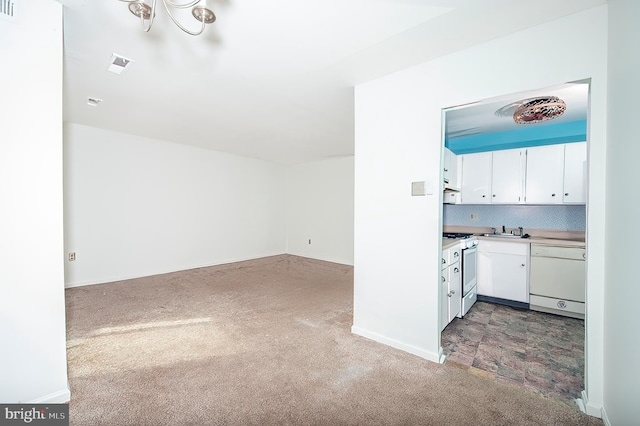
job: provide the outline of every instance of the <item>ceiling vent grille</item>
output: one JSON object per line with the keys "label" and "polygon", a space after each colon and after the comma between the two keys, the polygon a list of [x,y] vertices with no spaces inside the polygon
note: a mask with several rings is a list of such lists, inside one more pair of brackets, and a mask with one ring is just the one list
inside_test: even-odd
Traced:
{"label": "ceiling vent grille", "polygon": [[0,0],[0,18],[10,21],[17,21],[17,11],[14,0]]}
{"label": "ceiling vent grille", "polygon": [[134,61],[130,59],[124,57],[115,53],[113,53],[109,64],[108,71],[118,74],[123,74],[130,66]]}

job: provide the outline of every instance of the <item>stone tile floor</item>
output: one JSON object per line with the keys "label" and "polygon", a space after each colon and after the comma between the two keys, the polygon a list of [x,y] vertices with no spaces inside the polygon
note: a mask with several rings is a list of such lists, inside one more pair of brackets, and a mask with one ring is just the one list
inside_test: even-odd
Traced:
{"label": "stone tile floor", "polygon": [[477,301],[463,319],[455,318],[443,331],[441,337],[444,354],[448,356],[445,363],[465,369],[471,373],[513,386],[524,388],[550,398],[557,399],[575,407],[575,399],[580,397],[584,386],[584,321],[540,312],[514,309],[506,306]]}

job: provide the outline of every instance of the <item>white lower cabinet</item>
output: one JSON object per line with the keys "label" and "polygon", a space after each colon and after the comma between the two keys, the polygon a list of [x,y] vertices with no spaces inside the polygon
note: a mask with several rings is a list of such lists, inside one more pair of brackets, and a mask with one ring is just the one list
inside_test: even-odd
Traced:
{"label": "white lower cabinet", "polygon": [[477,283],[477,292],[479,296],[485,296],[515,301],[525,303],[529,303],[529,243],[487,240],[480,240],[478,246]]}
{"label": "white lower cabinet", "polygon": [[455,246],[445,250],[443,249],[441,275],[441,301],[440,328],[441,332],[460,312],[461,306],[461,269],[460,256],[461,250],[459,246]]}

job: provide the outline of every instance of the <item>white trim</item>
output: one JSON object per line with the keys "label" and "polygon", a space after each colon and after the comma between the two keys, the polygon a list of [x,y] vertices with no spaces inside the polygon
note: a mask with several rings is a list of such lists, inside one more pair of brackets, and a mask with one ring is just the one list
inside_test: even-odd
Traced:
{"label": "white trim", "polygon": [[587,414],[594,417],[601,418],[604,408],[601,406],[590,404],[586,390],[581,391],[581,399],[579,404],[578,401],[580,400],[576,400],[581,410]]}
{"label": "white trim", "polygon": [[148,277],[152,276],[184,271],[208,267],[219,266],[232,263],[261,259],[263,258],[277,256],[285,255],[288,253],[280,252],[279,253],[259,255],[260,256],[225,260],[215,263],[210,263],[197,265],[185,266],[180,268],[154,272],[142,275],[124,276],[113,277],[97,281],[84,281],[68,283],[65,283],[65,288],[70,288],[77,287],[110,283],[127,280]]}
{"label": "white trim", "polygon": [[603,406],[601,410],[602,419],[605,426],[611,426],[611,423],[608,418],[606,414],[604,406]]}
{"label": "white trim", "polygon": [[70,400],[70,391],[68,387],[66,388],[43,396],[30,401],[28,402],[31,404],[64,403],[68,403]]}
{"label": "white trim", "polygon": [[446,360],[447,356],[445,355],[442,347],[440,343],[438,351],[439,355],[439,360],[437,361],[441,364],[444,364]]}
{"label": "white trim", "polygon": [[[428,351],[422,349],[387,337],[352,325],[351,331],[355,334],[369,339],[404,351],[428,360],[437,363],[441,363],[441,356],[439,354]],[[443,357],[442,362],[445,362]]]}

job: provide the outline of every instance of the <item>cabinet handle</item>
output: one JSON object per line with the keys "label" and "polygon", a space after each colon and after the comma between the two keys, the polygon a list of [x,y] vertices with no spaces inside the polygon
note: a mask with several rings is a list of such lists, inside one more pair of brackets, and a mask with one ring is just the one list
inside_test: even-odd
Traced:
{"label": "cabinet handle", "polygon": [[442,262],[442,264],[446,264],[446,261],[443,257]]}
{"label": "cabinet handle", "polygon": [[496,195],[494,194],[491,196],[496,197]]}
{"label": "cabinet handle", "polygon": [[455,292],[456,291],[452,290],[447,294],[448,297],[452,297],[453,294],[455,294]]}
{"label": "cabinet handle", "polygon": [[441,276],[442,282],[445,282],[446,280],[444,276]]}
{"label": "cabinet handle", "polygon": [[523,264],[520,265],[523,267],[527,266],[523,263]]}
{"label": "cabinet handle", "polygon": [[557,195],[554,193],[552,193],[551,196],[554,197]]}
{"label": "cabinet handle", "polygon": [[564,196],[569,196],[569,193],[564,193]]}
{"label": "cabinet handle", "polygon": [[448,172],[448,168],[447,170],[445,167],[444,172]]}
{"label": "cabinet handle", "polygon": [[459,257],[459,252],[454,252],[454,257]]}
{"label": "cabinet handle", "polygon": [[459,268],[455,267],[454,269],[454,273],[458,273],[459,272]]}
{"label": "cabinet handle", "polygon": [[486,196],[487,195],[482,195],[482,198],[485,198]]}

